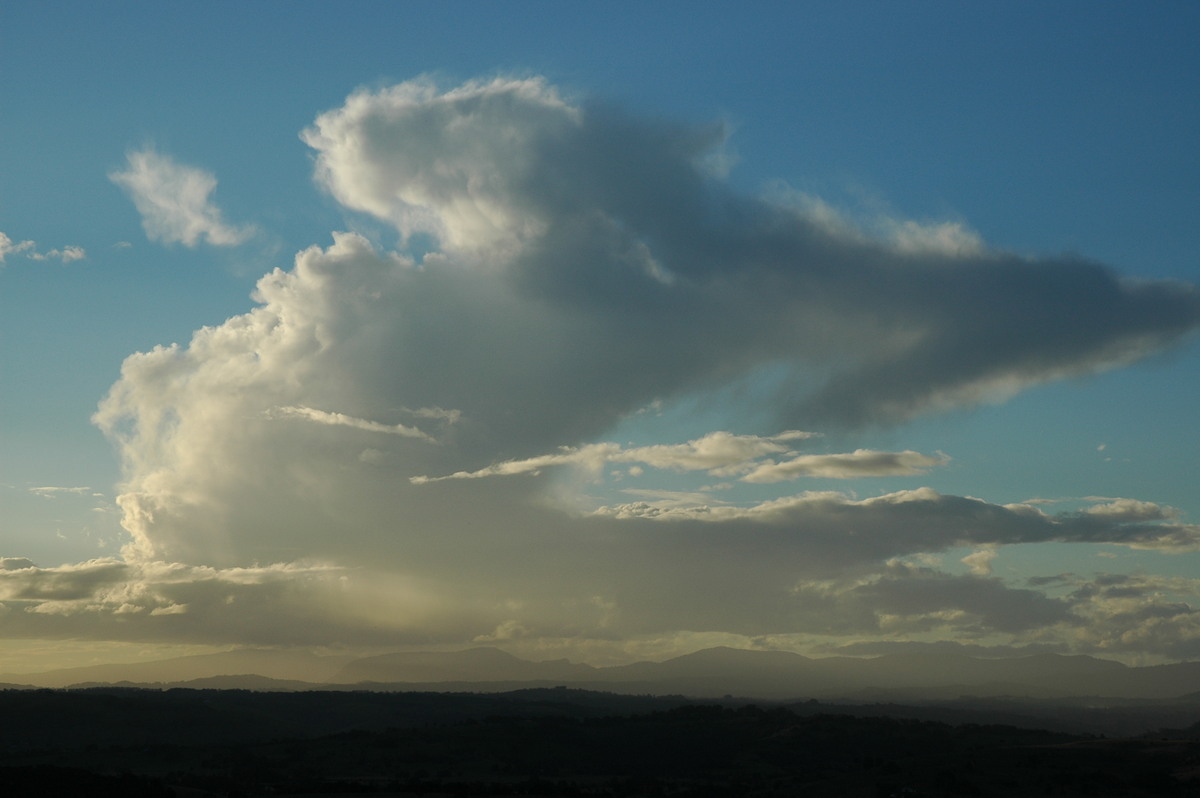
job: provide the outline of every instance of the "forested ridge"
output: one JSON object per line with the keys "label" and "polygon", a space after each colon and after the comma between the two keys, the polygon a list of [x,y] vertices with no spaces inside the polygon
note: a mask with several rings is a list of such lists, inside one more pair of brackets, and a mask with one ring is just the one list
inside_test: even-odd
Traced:
{"label": "forested ridge", "polygon": [[812,702],[772,705],[690,701],[681,697],[626,696],[571,690],[536,690],[505,694],[260,693],[235,691],[72,690],[4,691],[0,700],[7,721],[0,733],[0,777],[12,795],[232,796],[373,794],[378,795],[745,796],[1018,795],[1156,796],[1193,795],[1200,781],[1200,725],[1122,740],[996,724],[956,724],[899,717],[855,717]]}

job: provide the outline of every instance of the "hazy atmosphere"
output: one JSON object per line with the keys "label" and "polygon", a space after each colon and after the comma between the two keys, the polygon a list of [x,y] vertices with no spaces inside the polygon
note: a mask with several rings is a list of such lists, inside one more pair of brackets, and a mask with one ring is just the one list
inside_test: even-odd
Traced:
{"label": "hazy atmosphere", "polygon": [[1138,665],[1200,659],[1200,260],[1200,6],[1187,3],[458,3],[16,3],[0,6],[0,673],[155,658],[244,647],[355,653],[493,645],[522,657],[614,665],[723,645],[825,656],[939,649],[977,655],[1088,654]]}

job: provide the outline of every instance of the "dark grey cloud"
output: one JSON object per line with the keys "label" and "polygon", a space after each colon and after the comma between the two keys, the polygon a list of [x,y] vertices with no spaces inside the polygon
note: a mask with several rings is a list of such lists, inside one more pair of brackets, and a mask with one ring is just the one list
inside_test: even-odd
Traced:
{"label": "dark grey cloud", "polygon": [[716,386],[768,365],[789,364],[797,377],[775,407],[786,425],[892,423],[930,412],[1006,396],[1038,383],[1120,366],[1169,345],[1200,325],[1200,293],[1190,284],[1124,281],[1103,265],[1072,258],[1031,258],[940,243],[934,234],[919,248],[898,237],[882,241],[797,207],[738,195],[703,166],[725,135],[721,128],[694,129],[635,119],[608,105],[571,106],[538,81],[495,81],[441,93],[422,84],[354,95],[345,106],[321,116],[304,137],[318,152],[318,174],[339,200],[410,230],[423,228],[440,237],[446,254],[502,278],[508,296],[526,306],[523,324],[460,320],[459,336],[506,347],[505,372],[480,374],[482,385],[503,396],[535,373],[554,389],[522,409],[506,407],[508,423],[528,443],[540,428],[554,444],[590,437],[649,400]]}

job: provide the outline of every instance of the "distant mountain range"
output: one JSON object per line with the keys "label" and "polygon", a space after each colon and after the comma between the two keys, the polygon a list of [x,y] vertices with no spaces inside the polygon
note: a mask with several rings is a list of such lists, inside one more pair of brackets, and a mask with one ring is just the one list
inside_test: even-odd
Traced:
{"label": "distant mountain range", "polygon": [[1003,696],[1048,700],[1089,697],[1108,700],[1183,700],[1200,703],[1200,661],[1139,668],[1093,657],[1044,654],[1008,659],[986,659],[954,654],[896,654],[867,659],[846,657],[810,658],[788,652],[710,648],[664,661],[600,667],[560,660],[529,662],[495,648],[482,647],[453,652],[403,652],[362,658],[334,657],[275,650],[244,650],[143,663],[82,667],[35,674],[0,674],[0,682],[12,686],[59,687],[110,684],[259,690],[350,689],[494,692],[529,687],[568,687],[626,693],[704,697],[733,696],[777,700],[815,698],[823,700],[876,701],[950,700],[962,696],[986,697]]}
{"label": "distant mountain range", "polygon": [[303,651],[242,649],[212,654],[187,656],[147,662],[88,666],[54,670],[38,673],[0,674],[0,683],[57,688],[87,683],[100,684],[130,683],[151,684],[188,681],[223,676],[253,674],[274,679],[319,684],[331,681],[339,669],[355,658],[351,657],[323,657]]}

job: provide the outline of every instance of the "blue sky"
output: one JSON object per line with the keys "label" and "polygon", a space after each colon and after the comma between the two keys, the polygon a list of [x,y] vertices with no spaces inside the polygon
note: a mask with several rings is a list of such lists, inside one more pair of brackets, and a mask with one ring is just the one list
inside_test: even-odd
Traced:
{"label": "blue sky", "polygon": [[[1200,657],[1197,415],[1200,141],[1200,11],[1190,4],[733,4],[373,3],[14,3],[0,10],[0,250],[0,554],[7,562],[0,633],[13,648],[37,638],[66,658],[128,644],[146,652],[229,645],[505,645],[517,653],[610,661],[679,652],[715,642],[826,653],[951,640],[999,653],[1045,649],[1149,661]],[[292,351],[272,334],[297,323],[326,348]],[[182,211],[153,210],[153,200],[190,192]],[[347,598],[311,622],[336,586]],[[792,499],[787,510],[764,521],[767,504]]]}

